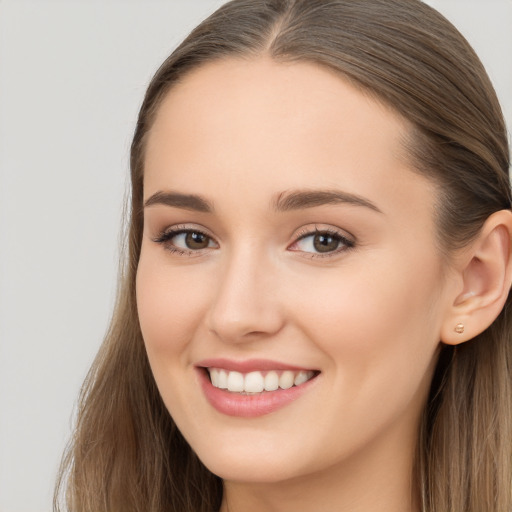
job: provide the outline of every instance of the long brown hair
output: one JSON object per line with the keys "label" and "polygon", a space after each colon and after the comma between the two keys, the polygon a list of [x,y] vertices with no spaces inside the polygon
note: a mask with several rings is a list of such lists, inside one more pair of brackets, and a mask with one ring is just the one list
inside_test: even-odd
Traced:
{"label": "long brown hair", "polygon": [[[73,512],[213,512],[220,508],[223,482],[204,467],[181,436],[160,397],[150,371],[137,318],[135,279],[142,238],[142,205],[145,140],[162,99],[187,72],[215,59],[267,55],[277,61],[310,61],[334,70],[361,90],[394,109],[412,125],[407,147],[413,169],[438,183],[440,191],[436,211],[440,248],[446,255],[472,240],[488,217],[496,211],[512,207],[509,180],[509,153],[506,128],[496,95],[484,69],[468,43],[444,17],[418,0],[233,0],[200,24],[161,66],[149,86],[141,108],[131,148],[132,197],[126,262],[121,274],[118,299],[110,329],[81,391],[75,434],[64,458],[55,495],[55,510],[59,510],[59,495],[65,494],[66,508]],[[511,331],[509,300],[494,324],[476,338],[455,348],[443,346],[420,428],[414,479],[420,491],[423,512],[508,512],[512,510]]]}

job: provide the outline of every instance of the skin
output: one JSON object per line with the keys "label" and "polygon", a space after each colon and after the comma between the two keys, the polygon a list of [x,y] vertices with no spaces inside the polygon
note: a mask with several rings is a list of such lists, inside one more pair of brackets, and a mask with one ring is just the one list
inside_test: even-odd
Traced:
{"label": "skin", "polygon": [[[433,211],[435,186],[411,170],[402,143],[409,126],[390,110],[352,87],[336,74],[310,63],[281,64],[261,57],[250,60],[229,59],[205,65],[185,77],[164,99],[148,138],[144,182],[144,200],[161,191],[200,195],[214,205],[213,213],[155,203],[145,208],[143,242],[137,277],[137,297],[141,327],[153,373],[166,406],[190,445],[209,469],[225,480],[225,496],[221,511],[419,511],[411,475],[419,418],[424,406],[438,352],[442,327],[460,284],[437,249]],[[212,356],[241,361],[253,358],[264,358],[321,371],[308,391],[296,401],[272,413],[257,418],[238,418],[219,413],[208,403],[198,383],[196,363]],[[292,190],[336,190],[360,196],[377,208],[348,203],[324,204],[284,212],[273,209],[273,201]],[[311,238],[297,240],[316,229],[333,229],[354,243],[320,257],[312,249]],[[163,243],[154,241],[171,226],[202,231],[210,237],[206,249],[188,251],[181,235]]]}

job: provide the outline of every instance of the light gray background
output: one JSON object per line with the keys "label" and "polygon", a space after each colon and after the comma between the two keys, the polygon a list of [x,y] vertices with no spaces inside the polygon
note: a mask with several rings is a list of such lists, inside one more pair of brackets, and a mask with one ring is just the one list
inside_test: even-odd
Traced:
{"label": "light gray background", "polygon": [[[138,108],[150,76],[174,46],[208,13],[223,2],[219,0],[118,1],[108,0],[0,0],[0,512],[35,512],[50,511],[53,482],[62,450],[70,433],[70,423],[78,390],[106,329],[115,294],[119,228],[128,167],[128,150]],[[512,123],[512,0],[430,0],[431,4],[447,15],[467,37],[486,64],[501,99],[510,127]]]}

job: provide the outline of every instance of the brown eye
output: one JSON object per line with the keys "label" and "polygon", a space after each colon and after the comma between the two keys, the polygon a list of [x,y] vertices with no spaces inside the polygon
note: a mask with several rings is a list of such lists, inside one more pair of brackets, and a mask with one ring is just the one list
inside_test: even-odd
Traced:
{"label": "brown eye", "polygon": [[195,250],[205,249],[205,248],[209,247],[210,242],[210,238],[206,235],[199,232],[194,232],[193,231],[185,233],[185,243],[188,249]]}
{"label": "brown eye", "polygon": [[355,242],[349,239],[342,234],[338,232],[327,230],[318,230],[318,229],[303,235],[290,247],[290,250],[297,251],[307,254],[311,257],[320,256],[331,256],[350,249],[355,246]]}
{"label": "brown eye", "polygon": [[202,232],[197,230],[182,228],[184,229],[171,229],[163,233],[153,241],[164,246],[164,248],[174,253],[193,255],[191,254],[206,249],[219,248],[213,238]]}
{"label": "brown eye", "polygon": [[327,233],[319,233],[314,236],[313,241],[313,245],[316,251],[320,253],[324,253],[331,252],[337,250],[340,244],[340,238]]}

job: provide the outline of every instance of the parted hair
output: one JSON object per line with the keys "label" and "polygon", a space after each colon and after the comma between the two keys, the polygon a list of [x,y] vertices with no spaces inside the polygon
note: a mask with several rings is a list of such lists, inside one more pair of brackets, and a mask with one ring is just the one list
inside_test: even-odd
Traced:
{"label": "parted hair", "polygon": [[[463,36],[438,12],[418,0],[236,0],[226,3],[199,25],[163,63],[150,83],[141,107],[131,147],[131,202],[127,206],[126,244],[120,273],[117,302],[109,329],[84,384],[78,402],[75,431],[62,461],[55,492],[54,509],[77,512],[218,512],[222,498],[222,481],[206,469],[183,438],[161,400],[149,366],[138,321],[135,282],[142,238],[144,157],[146,139],[163,98],[190,71],[217,59],[267,56],[278,62],[311,62],[338,72],[341,78],[391,108],[411,126],[405,146],[413,169],[438,184],[435,211],[439,249],[446,257],[473,240],[488,217],[498,210],[511,208],[509,177],[510,157],[506,127],[497,97],[481,62]],[[422,512],[512,512],[511,314],[509,297],[502,312],[489,328],[470,341],[454,347],[443,344],[418,434],[417,452],[412,480],[420,493]]]}

